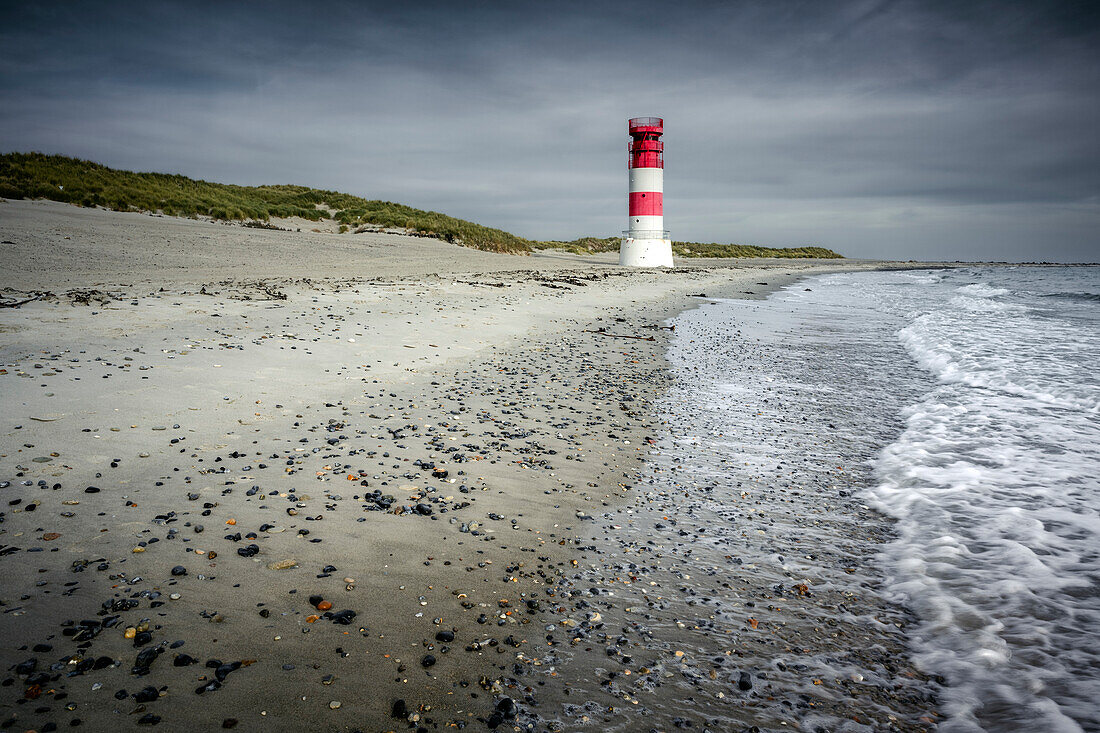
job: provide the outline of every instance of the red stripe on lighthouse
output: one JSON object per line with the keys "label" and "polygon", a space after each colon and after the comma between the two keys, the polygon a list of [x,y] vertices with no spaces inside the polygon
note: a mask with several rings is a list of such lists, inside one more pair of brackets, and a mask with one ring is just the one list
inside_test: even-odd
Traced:
{"label": "red stripe on lighthouse", "polygon": [[663,194],[660,192],[634,192],[629,194],[629,216],[663,216]]}

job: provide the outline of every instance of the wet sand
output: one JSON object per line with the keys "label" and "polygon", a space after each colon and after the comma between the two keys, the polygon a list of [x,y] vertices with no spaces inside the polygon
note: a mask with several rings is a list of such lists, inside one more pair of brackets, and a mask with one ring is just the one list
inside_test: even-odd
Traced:
{"label": "wet sand", "polygon": [[[0,213],[0,286],[7,301],[51,293],[17,308],[0,309],[0,560],[4,578],[0,592],[0,721],[14,731],[154,725],[170,730],[240,730],[569,729],[566,688],[587,690],[586,672],[548,672],[544,660],[574,627],[608,634],[568,590],[606,531],[594,520],[639,499],[636,478],[661,434],[652,405],[668,386],[665,319],[699,303],[698,293],[757,298],[812,271],[884,266],[880,263],[700,262],[671,272],[623,271],[602,257],[492,255],[430,240],[383,234],[341,235],[264,231],[35,202],[3,202]],[[788,511],[765,501],[756,512]]]}

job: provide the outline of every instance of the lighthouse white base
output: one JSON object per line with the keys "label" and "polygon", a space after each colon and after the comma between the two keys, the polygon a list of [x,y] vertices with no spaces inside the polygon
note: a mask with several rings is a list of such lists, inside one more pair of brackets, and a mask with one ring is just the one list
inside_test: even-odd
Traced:
{"label": "lighthouse white base", "polygon": [[623,266],[646,267],[673,267],[672,241],[668,239],[656,239],[623,237],[619,253],[619,264]]}

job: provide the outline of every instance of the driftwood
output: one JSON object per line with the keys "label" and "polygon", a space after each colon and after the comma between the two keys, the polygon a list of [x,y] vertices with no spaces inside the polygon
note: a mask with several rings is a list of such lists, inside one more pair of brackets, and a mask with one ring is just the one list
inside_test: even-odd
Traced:
{"label": "driftwood", "polygon": [[0,301],[0,308],[17,308],[24,304],[41,299],[43,297],[41,293],[32,297],[17,301]]}
{"label": "driftwood", "polygon": [[616,334],[610,333],[602,329],[598,330],[585,330],[582,332],[609,337],[633,339],[648,341],[656,341],[655,337],[651,336],[642,336],[634,335]]}

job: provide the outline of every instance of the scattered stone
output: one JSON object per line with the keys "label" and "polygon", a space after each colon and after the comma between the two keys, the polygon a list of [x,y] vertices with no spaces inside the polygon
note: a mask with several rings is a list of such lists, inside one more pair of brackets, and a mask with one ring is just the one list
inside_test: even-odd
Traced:
{"label": "scattered stone", "polygon": [[268,564],[267,567],[272,570],[281,570],[293,568],[298,566],[298,561],[292,558],[287,558],[287,559],[276,561]]}

